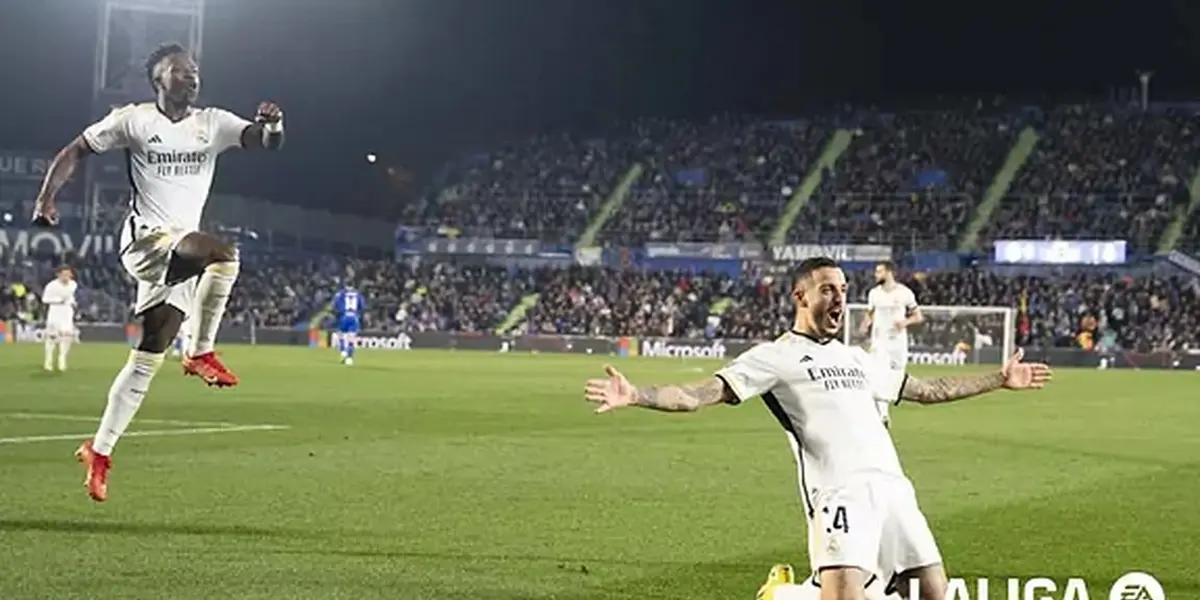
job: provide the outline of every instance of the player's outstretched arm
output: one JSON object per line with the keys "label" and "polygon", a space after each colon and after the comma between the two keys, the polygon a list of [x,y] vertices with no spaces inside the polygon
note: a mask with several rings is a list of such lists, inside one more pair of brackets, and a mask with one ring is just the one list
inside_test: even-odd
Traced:
{"label": "player's outstretched arm", "polygon": [[901,391],[901,398],[924,404],[943,403],[972,397],[1000,389],[1026,390],[1043,388],[1052,378],[1052,370],[1048,365],[1041,363],[1022,363],[1023,350],[1019,348],[1015,354],[1007,361],[999,372],[975,375],[955,376],[923,379],[908,377]]}
{"label": "player's outstretched arm", "polygon": [[58,217],[55,201],[59,192],[66,184],[70,182],[79,165],[92,151],[82,135],[77,137],[57,154],[49,166],[44,180],[35,203],[35,211],[34,218],[42,220],[50,224],[57,223]]}
{"label": "player's outstretched arm", "polygon": [[605,365],[606,378],[588,380],[585,389],[585,399],[599,405],[595,412],[602,413],[626,406],[634,406],[668,412],[693,412],[707,406],[736,402],[736,398],[726,383],[717,377],[689,384],[642,387],[633,386],[614,366]]}

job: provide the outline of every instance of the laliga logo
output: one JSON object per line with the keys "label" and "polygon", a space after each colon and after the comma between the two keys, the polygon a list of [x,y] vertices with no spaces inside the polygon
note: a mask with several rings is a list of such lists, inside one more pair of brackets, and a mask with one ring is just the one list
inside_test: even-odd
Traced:
{"label": "laliga logo", "polygon": [[[993,587],[988,579],[977,579],[973,586],[961,578],[951,578],[949,582],[946,595],[947,600],[1092,600],[1086,581],[1080,578],[1069,578],[1062,587],[1051,578],[1034,578],[1025,580],[1010,578]],[[1160,582],[1152,575],[1142,572],[1129,572],[1117,579],[1110,588],[1107,600],[1166,600],[1166,595]],[[918,579],[909,580],[909,598],[919,598],[920,587]]]}

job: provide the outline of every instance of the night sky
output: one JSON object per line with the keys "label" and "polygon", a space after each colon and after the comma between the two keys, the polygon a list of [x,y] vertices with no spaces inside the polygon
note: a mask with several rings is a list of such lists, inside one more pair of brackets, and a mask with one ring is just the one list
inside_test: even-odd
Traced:
{"label": "night sky", "polygon": [[[312,206],[335,194],[370,193],[372,181],[362,154],[371,150],[422,175],[454,154],[483,149],[499,140],[567,128],[594,133],[610,122],[640,115],[695,116],[724,111],[787,115],[818,111],[840,102],[900,105],[930,104],[933,95],[996,94],[1106,97],[1114,87],[1133,87],[1135,68],[1155,69],[1152,91],[1159,98],[1195,98],[1200,86],[1200,43],[1188,27],[1200,30],[1200,10],[1189,0],[1006,2],[1002,3],[836,0],[826,2],[697,0],[209,0],[205,21],[202,100],[249,116],[259,99],[277,100],[286,110],[290,143],[282,155],[226,159],[222,164],[217,188]],[[100,0],[0,0],[0,148],[55,151],[87,125]]]}

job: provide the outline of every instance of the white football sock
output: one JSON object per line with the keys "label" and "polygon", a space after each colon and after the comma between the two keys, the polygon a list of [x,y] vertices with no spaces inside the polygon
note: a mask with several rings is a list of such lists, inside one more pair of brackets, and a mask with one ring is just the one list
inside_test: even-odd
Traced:
{"label": "white football sock", "polygon": [[240,269],[240,262],[235,261],[213,263],[207,267],[201,276],[197,287],[194,307],[189,319],[190,329],[188,338],[188,348],[184,355],[195,356],[212,352],[216,336],[232,290]]}
{"label": "white football sock", "polygon": [[44,363],[43,365],[45,370],[52,370],[54,363],[53,359],[55,351],[56,337],[48,332],[47,333],[44,342]]}
{"label": "white football sock", "polygon": [[58,347],[59,351],[58,358],[58,366],[59,370],[66,370],[67,366],[67,359],[71,348],[73,344],[73,334],[62,334],[58,341]]}
{"label": "white football sock", "polygon": [[140,406],[152,380],[164,359],[164,355],[133,350],[125,366],[118,374],[109,391],[107,405],[93,443],[93,448],[96,453],[107,456],[111,454],[116,443],[129,425]]}

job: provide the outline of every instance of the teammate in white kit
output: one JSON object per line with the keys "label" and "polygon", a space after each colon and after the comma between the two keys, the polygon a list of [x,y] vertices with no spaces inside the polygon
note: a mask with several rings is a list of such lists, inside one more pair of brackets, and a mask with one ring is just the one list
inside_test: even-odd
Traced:
{"label": "teammate in white kit", "polygon": [[81,444],[75,455],[87,466],[86,486],[93,500],[105,501],[112,448],[129,425],[186,316],[190,318],[190,344],[183,359],[184,373],[199,377],[209,385],[234,386],[239,381],[213,353],[215,337],[240,266],[236,247],[198,229],[211,186],[218,155],[233,147],[279,149],[283,142],[282,110],[271,102],[260,103],[254,123],[222,109],[194,107],[199,88],[198,67],[185,49],[175,44],[158,48],[146,61],[146,74],[157,95],[155,102],[122,106],[88,128],[54,158],[35,206],[35,224],[56,225],[55,195],[68,182],[82,160],[90,154],[123,149],[128,157],[131,186],[131,213],[122,224],[120,257],[125,268],[138,281],[134,313],[142,320],[142,338],[109,390],[108,402],[95,438]]}
{"label": "teammate in white kit", "polygon": [[[914,489],[902,470],[895,448],[875,409],[876,400],[909,400],[925,404],[953,401],[1001,389],[1041,389],[1052,377],[1048,365],[1022,363],[1020,351],[994,373],[925,379],[914,378],[879,364],[860,348],[843,345],[838,339],[846,304],[846,277],[834,260],[815,257],[800,264],[793,293],[797,312],[793,329],[776,340],[748,350],[707,379],[692,384],[637,388],[612,366],[605,366],[607,378],[587,381],[584,396],[602,413],[630,405],[665,411],[692,411],[721,404],[739,404],[759,395],[785,431],[797,461],[802,502],[808,522],[811,567],[823,600],[864,600],[864,589],[876,580],[886,581],[889,592],[907,593],[910,579],[919,581],[922,600],[943,600],[947,582],[939,550],[916,500]],[[793,579],[776,575],[791,568],[777,565],[759,597],[767,598],[804,592]]]}
{"label": "teammate in white kit", "polygon": [[[924,321],[914,293],[905,285],[896,281],[894,263],[887,261],[878,264],[875,269],[876,285],[868,293],[868,309],[866,317],[862,323],[862,333],[870,332],[870,352],[878,362],[886,363],[891,370],[903,372],[908,364],[909,328]],[[876,404],[885,426],[890,426],[889,409],[890,403],[885,401]]]}
{"label": "teammate in white kit", "polygon": [[[74,281],[73,272],[69,266],[63,265],[56,270],[56,278],[47,283],[44,287],[41,300],[47,307],[44,342],[45,346],[43,369],[52,372],[56,367],[60,371],[67,371],[67,358],[76,335],[75,324],[75,316],[77,283]],[[57,349],[57,365],[55,359]]]}

